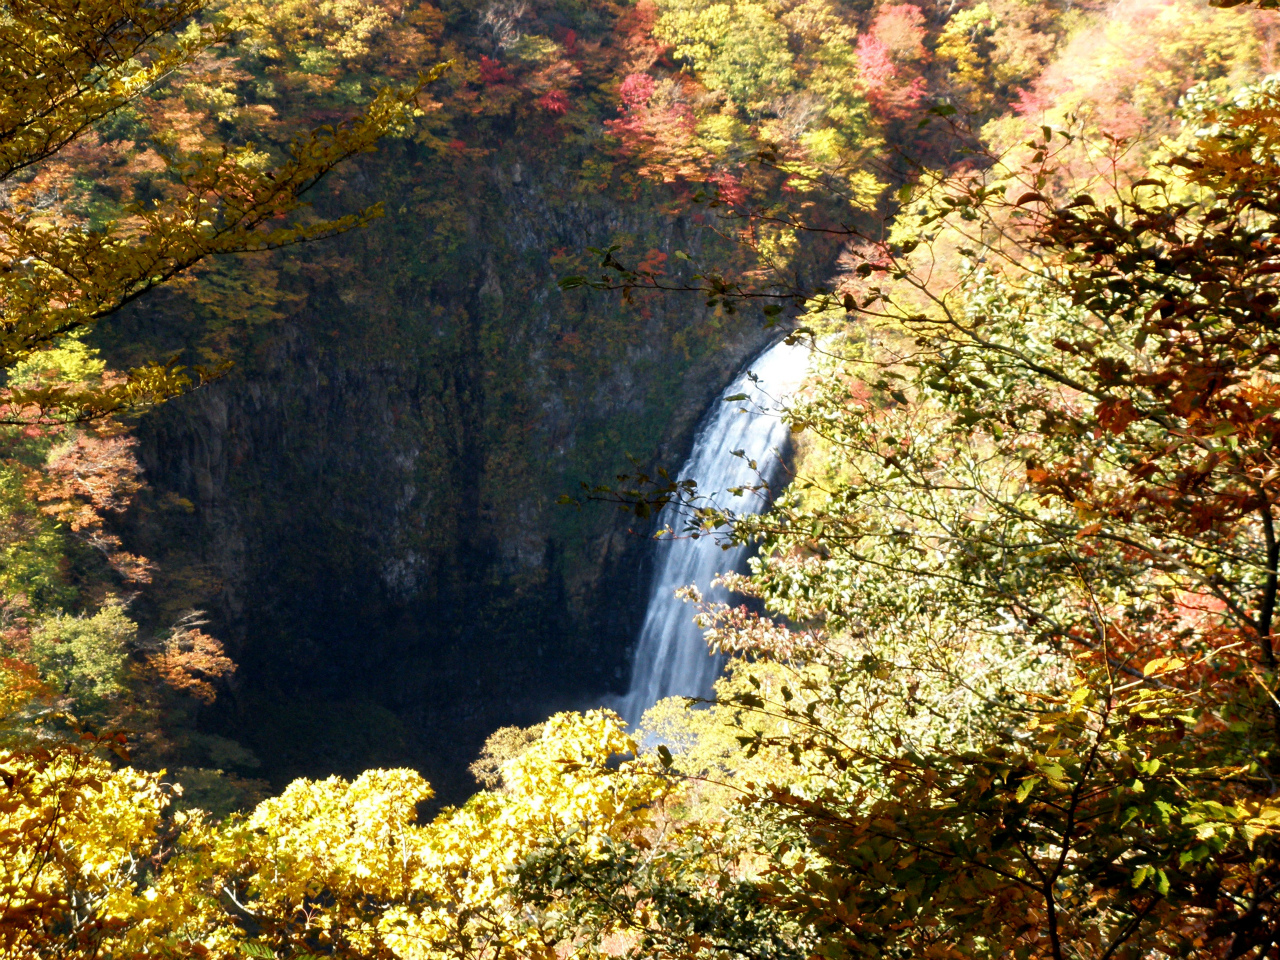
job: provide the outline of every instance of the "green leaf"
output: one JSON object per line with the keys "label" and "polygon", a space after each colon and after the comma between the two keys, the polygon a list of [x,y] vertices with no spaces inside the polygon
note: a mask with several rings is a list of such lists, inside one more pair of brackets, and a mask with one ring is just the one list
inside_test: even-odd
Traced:
{"label": "green leaf", "polygon": [[1042,777],[1034,776],[1026,779],[1020,784],[1015,795],[1016,801],[1020,803],[1024,802],[1037,785],[1042,781]]}

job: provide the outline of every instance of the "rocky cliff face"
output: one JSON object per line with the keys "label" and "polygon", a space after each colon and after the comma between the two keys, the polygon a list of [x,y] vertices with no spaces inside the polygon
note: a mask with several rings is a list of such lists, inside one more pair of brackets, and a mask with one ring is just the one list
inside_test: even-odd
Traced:
{"label": "rocky cliff face", "polygon": [[[502,724],[535,722],[553,709],[588,705],[622,685],[645,589],[646,531],[606,506],[578,511],[554,503],[582,482],[608,481],[636,461],[678,466],[698,417],[743,361],[770,338],[758,320],[713,318],[696,299],[668,297],[628,307],[607,294],[561,293],[554,281],[580,269],[583,248],[622,241],[635,257],[684,250],[707,257],[730,256],[687,214],[667,214],[664,191],[584,192],[572,158],[550,165],[514,148],[448,171],[403,142],[352,168],[323,202],[350,207],[376,196],[388,197],[389,216],[362,232],[273,258],[231,263],[119,322],[104,338],[124,360],[124,344],[143,340],[193,352],[230,342],[238,364],[227,379],[144,417],[138,427],[151,492],[128,522],[131,545],[157,561],[161,575],[141,608],[157,624],[189,605],[204,606],[241,666],[234,689],[205,721],[211,730],[249,745],[274,780],[396,763],[422,767],[452,796],[471,788],[462,771],[488,732]],[[229,342],[222,320],[243,288],[271,292],[272,315]]]}

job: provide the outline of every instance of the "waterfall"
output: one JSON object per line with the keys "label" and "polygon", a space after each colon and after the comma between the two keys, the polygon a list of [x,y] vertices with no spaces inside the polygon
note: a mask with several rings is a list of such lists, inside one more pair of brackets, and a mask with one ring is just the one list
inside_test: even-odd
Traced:
{"label": "waterfall", "polygon": [[[695,610],[674,594],[677,588],[695,584],[706,600],[724,602],[728,596],[722,588],[710,586],[717,574],[744,570],[749,547],[736,545],[724,550],[714,535],[695,539],[681,534],[684,520],[680,506],[673,502],[662,508],[658,527],[671,529],[676,538],[659,540],[649,601],[634,655],[629,691],[620,701],[617,711],[634,727],[644,712],[658,700],[672,696],[708,697],[721,669],[721,659],[709,651],[702,632],[693,621]],[[809,363],[808,347],[780,342],[762,353],[722,394],[699,426],[691,452],[678,478],[696,480],[698,493],[739,514],[756,514],[767,508],[767,491],[744,490],[739,497],[729,492],[730,488],[758,486],[761,477],[771,485],[781,477],[781,454],[789,438],[789,429],[778,415],[778,401],[799,387]],[[745,394],[746,400],[726,399]]]}

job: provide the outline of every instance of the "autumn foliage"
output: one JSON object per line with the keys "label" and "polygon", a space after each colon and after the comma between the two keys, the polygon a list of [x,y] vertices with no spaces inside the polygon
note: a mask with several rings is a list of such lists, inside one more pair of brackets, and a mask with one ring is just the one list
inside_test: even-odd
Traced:
{"label": "autumn foliage", "polygon": [[[7,372],[1,470],[0,949],[15,957],[664,958],[668,959],[1270,957],[1280,950],[1280,670],[1276,650],[1280,495],[1280,106],[1274,13],[1169,0],[1123,0],[1109,7],[993,0],[961,4],[656,0],[598,5],[609,27],[582,34],[523,1],[499,0],[462,11],[410,4],[10,5],[0,42],[0,184],[13,186],[0,213],[0,362]],[[473,768],[485,790],[427,817],[432,787],[412,769],[298,780],[248,809],[205,812],[160,765],[238,669],[197,613],[145,632],[127,613],[151,566],[125,550],[111,524],[145,489],[121,410],[186,392],[195,382],[171,364],[111,373],[80,332],[216,253],[265,251],[361,224],[374,212],[312,220],[301,200],[333,166],[391,132],[443,165],[476,164],[512,123],[550,143],[590,143],[590,182],[623,192],[657,189],[740,251],[729,267],[644,243],[595,251],[597,274],[564,278],[563,290],[619,290],[639,304],[691,292],[716,316],[759,311],[815,353],[811,379],[784,409],[797,440],[792,476],[762,516],[733,516],[688,482],[588,488],[640,514],[674,500],[687,509],[686,533],[757,544],[752,570],[724,578],[752,604],[690,607],[729,665],[712,704],[659,703],[633,736],[609,710],[557,715],[531,730],[499,730]],[[211,269],[191,302],[238,304],[246,324],[276,319],[278,263],[255,260],[238,279]],[[335,105],[362,96],[375,68],[411,86],[378,88],[363,115],[309,132],[270,89]],[[116,206],[49,202],[50,195],[120,158]],[[458,53],[439,103],[416,108],[424,57]],[[559,331],[560,363],[588,362],[593,345],[578,331]],[[140,120],[128,147],[103,135],[107,122]],[[165,96],[145,93],[179,70]]]}

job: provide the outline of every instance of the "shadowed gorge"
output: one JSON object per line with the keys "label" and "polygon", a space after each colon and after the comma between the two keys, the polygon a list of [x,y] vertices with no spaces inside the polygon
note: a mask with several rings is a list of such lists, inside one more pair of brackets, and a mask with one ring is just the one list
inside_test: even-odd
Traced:
{"label": "shadowed gorge", "polygon": [[[192,607],[204,610],[239,668],[225,696],[201,715],[186,763],[218,765],[200,744],[234,740],[249,749],[236,773],[274,781],[400,762],[429,770],[439,788],[460,799],[472,786],[464,768],[495,727],[532,722],[623,688],[647,585],[645,537],[650,527],[605,510],[556,507],[556,498],[641,464],[679,463],[707,406],[734,371],[772,335],[755,316],[729,317],[693,298],[645,298],[628,305],[605,293],[559,290],[557,280],[598,260],[586,248],[613,245],[661,264],[676,250],[711,263],[739,262],[744,252],[712,229],[720,213],[690,199],[688,187],[640,178],[606,126],[618,112],[610,90],[633,15],[625,6],[554,4],[526,13],[521,32],[560,38],[551,68],[575,72],[573,110],[549,109],[517,78],[548,60],[545,52],[497,68],[482,7],[458,4],[439,20],[396,28],[470,57],[433,88],[445,103],[418,137],[388,140],[374,156],[354,160],[319,190],[317,212],[337,214],[381,201],[387,215],[360,230],[307,248],[211,264],[189,287],[165,290],[104,328],[97,339],[114,365],[154,350],[234,361],[227,378],[139,420],[136,430],[147,485],[121,529],[129,548],[156,561],[156,581],[137,601],[137,610],[157,630]],[[290,111],[332,98],[302,85]],[[369,66],[347,67],[347,76],[367,77]],[[673,276],[693,272],[671,260]]]}
{"label": "shadowed gorge", "polygon": [[[582,512],[554,504],[556,497],[629,468],[627,453],[646,462],[680,460],[696,423],[726,377],[770,334],[757,323],[707,323],[705,308],[686,299],[627,310],[600,294],[562,295],[551,253],[572,243],[601,243],[624,231],[639,233],[656,247],[701,244],[701,232],[686,219],[609,197],[564,200],[566,172],[505,159],[479,170],[480,197],[460,232],[441,238],[441,224],[407,210],[327,245],[322,256],[345,264],[340,274],[312,275],[302,254],[305,305],[260,335],[224,382],[141,420],[139,454],[150,486],[129,522],[129,543],[160,566],[159,618],[196,603],[208,610],[242,668],[233,691],[207,720],[211,729],[247,744],[282,778],[330,770],[354,772],[373,763],[410,763],[457,776],[495,726],[528,722],[623,687],[644,589],[645,525],[599,508]],[[137,327],[160,327],[187,305],[141,309],[106,335],[132,338]],[[376,183],[404,164],[392,146],[358,180]],[[424,249],[455,244],[456,251],[424,259]]]}

